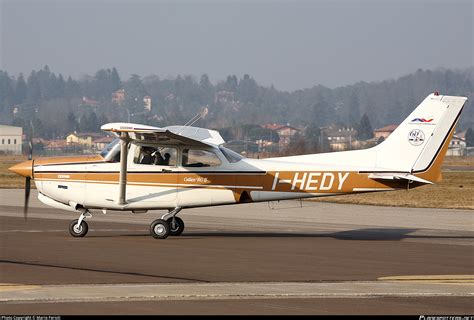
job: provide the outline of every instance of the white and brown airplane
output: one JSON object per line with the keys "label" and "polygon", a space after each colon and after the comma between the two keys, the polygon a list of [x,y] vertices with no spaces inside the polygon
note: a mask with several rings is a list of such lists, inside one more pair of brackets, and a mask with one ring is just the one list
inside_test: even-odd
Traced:
{"label": "white and brown airplane", "polygon": [[150,232],[154,238],[162,239],[180,235],[184,229],[184,222],[176,215],[183,209],[188,208],[338,195],[412,188],[439,181],[441,177],[441,166],[456,125],[467,97],[445,96],[435,93],[429,95],[398,127],[385,141],[369,149],[262,159],[245,158],[221,145],[225,142],[217,131],[187,126],[172,126],[163,128],[127,123],[112,123],[103,125],[101,129],[115,134],[118,138],[105,148],[100,155],[32,159],[13,166],[9,170],[26,177],[25,219],[31,178],[35,180],[39,200],[50,206],[80,213],[79,218],[71,222],[69,230],[73,237],[84,237],[88,231],[88,226],[84,219],[92,216],[90,210],[98,209],[104,212],[108,210],[129,211],[136,213],[151,210],[168,209],[167,213],[151,223]]}

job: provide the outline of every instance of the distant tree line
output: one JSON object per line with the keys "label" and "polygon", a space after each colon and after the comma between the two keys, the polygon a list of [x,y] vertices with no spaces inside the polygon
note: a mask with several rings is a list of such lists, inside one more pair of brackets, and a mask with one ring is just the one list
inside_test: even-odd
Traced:
{"label": "distant tree line", "polygon": [[[63,137],[70,132],[100,131],[100,125],[107,122],[126,121],[161,126],[186,123],[204,106],[208,106],[209,115],[195,125],[212,128],[224,129],[232,133],[229,137],[236,137],[236,131],[246,130],[247,137],[272,135],[269,131],[254,127],[266,123],[289,123],[293,126],[307,128],[307,134],[318,140],[318,129],[334,123],[358,129],[361,138],[370,138],[374,128],[400,123],[428,94],[437,90],[442,94],[474,97],[474,68],[459,70],[420,70],[394,80],[367,83],[361,82],[348,86],[331,89],[320,85],[305,89],[288,92],[259,85],[248,73],[239,79],[236,75],[229,75],[226,79],[213,84],[205,73],[198,78],[190,75],[179,75],[173,78],[161,78],[155,75],[144,77],[134,74],[125,80],[121,78],[116,68],[98,70],[94,75],[76,79],[52,72],[47,65],[42,70],[34,70],[28,76],[21,74],[14,76],[0,70],[0,123],[23,126],[28,133],[33,126],[35,136],[49,138]],[[464,129],[474,126],[474,112],[470,98],[458,125]],[[125,100],[120,105],[112,102],[111,95],[118,89],[125,89]],[[146,94],[152,98],[152,112],[144,112],[143,98]],[[83,101],[83,96],[98,103],[90,106]]]}

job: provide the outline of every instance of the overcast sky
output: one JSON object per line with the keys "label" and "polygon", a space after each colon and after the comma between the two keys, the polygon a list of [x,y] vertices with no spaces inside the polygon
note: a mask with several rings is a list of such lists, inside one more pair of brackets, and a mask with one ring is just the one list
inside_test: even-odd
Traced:
{"label": "overcast sky", "polygon": [[16,76],[20,71],[26,74],[47,64],[53,72],[79,77],[85,74],[94,74],[98,69],[116,67],[124,80],[134,73],[144,76],[154,74],[163,77],[190,74],[197,76],[207,72],[213,84],[231,74],[242,77],[246,72],[265,86],[274,85],[277,89],[290,90],[306,88],[321,84],[332,88],[360,81],[373,81],[389,79],[413,72],[417,69],[462,68],[474,65],[473,14],[474,0],[429,1],[425,0],[369,1],[245,1],[241,0],[201,1],[96,1],[60,0],[52,1],[0,0],[1,24],[0,68]]}

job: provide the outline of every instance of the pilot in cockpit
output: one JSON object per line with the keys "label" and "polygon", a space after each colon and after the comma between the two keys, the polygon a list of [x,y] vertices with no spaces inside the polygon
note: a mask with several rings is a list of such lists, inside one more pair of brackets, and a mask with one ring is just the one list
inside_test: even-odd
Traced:
{"label": "pilot in cockpit", "polygon": [[155,164],[158,165],[163,165],[168,166],[170,162],[170,157],[171,157],[169,153],[165,153],[163,157],[158,149],[155,153],[156,157],[155,158]]}
{"label": "pilot in cockpit", "polygon": [[171,155],[169,153],[165,153],[164,158],[165,156],[164,162],[163,164],[168,166],[169,164],[170,166],[170,159]]}
{"label": "pilot in cockpit", "polygon": [[154,148],[148,147],[142,147],[140,156],[140,160],[139,163],[142,164],[153,164],[154,162],[154,158],[151,154],[155,151]]}

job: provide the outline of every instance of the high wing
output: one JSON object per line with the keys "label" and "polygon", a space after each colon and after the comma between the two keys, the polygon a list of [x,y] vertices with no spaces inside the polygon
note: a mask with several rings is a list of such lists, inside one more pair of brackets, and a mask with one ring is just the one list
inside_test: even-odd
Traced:
{"label": "high wing", "polygon": [[217,131],[195,127],[181,126],[171,126],[163,128],[156,127],[138,124],[124,123],[109,123],[101,127],[102,130],[111,132],[120,137],[120,133],[127,133],[129,138],[129,139],[147,143],[156,143],[162,145],[186,145],[204,147],[220,145],[225,142]]}

